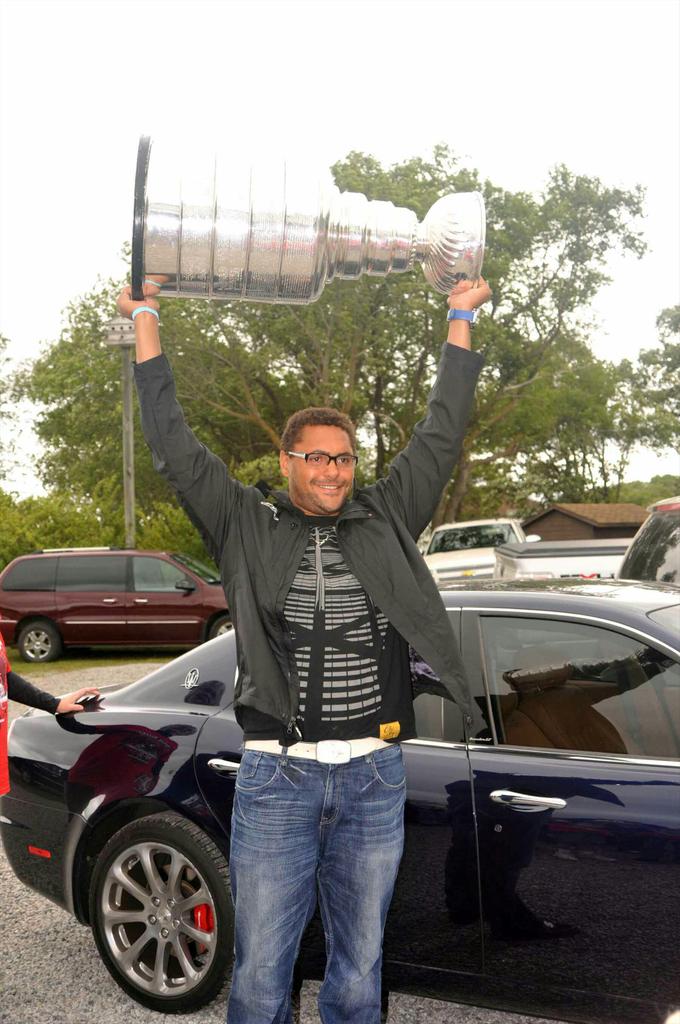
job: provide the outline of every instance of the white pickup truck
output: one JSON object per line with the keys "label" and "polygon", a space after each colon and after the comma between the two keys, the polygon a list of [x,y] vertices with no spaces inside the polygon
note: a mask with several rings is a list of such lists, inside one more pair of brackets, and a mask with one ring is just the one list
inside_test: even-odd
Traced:
{"label": "white pickup truck", "polygon": [[484,519],[443,524],[432,531],[424,553],[424,559],[436,582],[442,586],[451,580],[469,577],[492,577],[496,574],[494,552],[497,546],[510,543],[536,542],[541,539],[537,536],[526,536],[520,522],[515,519],[502,518],[498,519]]}
{"label": "white pickup truck", "polygon": [[540,541],[529,543],[508,543],[495,548],[495,577],[507,579],[553,579],[569,577],[594,578],[614,578],[617,574],[625,553],[630,543],[630,538],[551,541]]}

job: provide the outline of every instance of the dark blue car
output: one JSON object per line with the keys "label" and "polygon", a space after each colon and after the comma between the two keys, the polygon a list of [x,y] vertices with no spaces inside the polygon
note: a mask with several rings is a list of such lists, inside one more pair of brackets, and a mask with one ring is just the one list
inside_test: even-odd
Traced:
{"label": "dark blue car", "polygon": [[[459,710],[426,665],[413,652],[414,696],[420,738],[403,744],[408,784],[406,845],[384,945],[384,991],[395,990],[594,1024],[657,1024],[680,1000],[680,589],[666,585],[564,580],[514,583],[474,581],[443,593],[461,648],[475,702],[475,725],[467,738]],[[207,643],[80,714],[57,717],[32,711],[15,721],[10,736],[11,793],[2,800],[2,837],[9,861],[20,879],[91,925],[99,951],[115,980],[141,1003],[165,1012],[194,1010],[216,996],[228,976],[233,940],[228,868],[230,814],[242,739],[231,706],[236,662],[233,633]],[[322,977],[325,952],[320,922],[311,921],[298,964],[299,977]]]}

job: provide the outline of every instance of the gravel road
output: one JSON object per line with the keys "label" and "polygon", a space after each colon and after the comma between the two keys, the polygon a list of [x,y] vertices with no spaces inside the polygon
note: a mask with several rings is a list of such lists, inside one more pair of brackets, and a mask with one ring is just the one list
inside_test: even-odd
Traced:
{"label": "gravel road", "polygon": [[[155,1013],[130,1000],[115,984],[100,960],[90,930],[80,925],[64,911],[19,883],[12,872],[0,847],[0,1024],[107,1024],[157,1024],[161,1021],[194,1021],[198,1024],[224,1024],[226,993],[210,1006],[186,1018]],[[403,995],[392,995],[390,1002],[389,1024],[549,1024],[541,1019]],[[88,684],[101,688],[131,682],[154,669],[155,664],[129,664],[42,675],[37,685],[53,694],[65,694]],[[303,986],[301,1024],[320,1024],[315,1001],[319,983],[308,982]],[[25,710],[19,705],[10,703],[10,719]]]}

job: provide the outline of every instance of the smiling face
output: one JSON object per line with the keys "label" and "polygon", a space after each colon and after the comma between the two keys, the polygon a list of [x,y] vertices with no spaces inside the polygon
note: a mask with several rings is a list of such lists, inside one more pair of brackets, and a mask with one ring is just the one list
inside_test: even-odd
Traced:
{"label": "smiling face", "polygon": [[[291,501],[307,515],[336,515],[353,491],[354,468],[341,468],[333,461],[327,466],[314,466],[302,459],[289,456],[284,452],[280,452],[280,462],[282,473],[288,480],[288,488]],[[316,425],[303,427],[292,450],[298,452],[322,452],[330,455],[353,454],[350,439],[347,433],[339,427]]]}

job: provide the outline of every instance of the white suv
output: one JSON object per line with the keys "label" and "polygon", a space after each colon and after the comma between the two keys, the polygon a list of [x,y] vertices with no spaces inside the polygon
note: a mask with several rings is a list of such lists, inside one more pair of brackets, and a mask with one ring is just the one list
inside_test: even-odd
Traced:
{"label": "white suv", "polygon": [[518,519],[484,519],[444,524],[433,530],[424,558],[437,584],[443,585],[452,580],[465,577],[493,577],[495,573],[495,558],[494,549],[500,545],[541,539],[537,535],[526,536]]}

